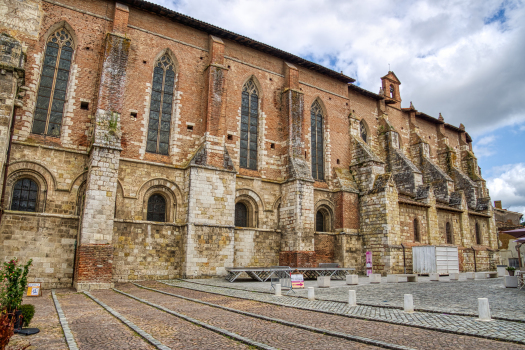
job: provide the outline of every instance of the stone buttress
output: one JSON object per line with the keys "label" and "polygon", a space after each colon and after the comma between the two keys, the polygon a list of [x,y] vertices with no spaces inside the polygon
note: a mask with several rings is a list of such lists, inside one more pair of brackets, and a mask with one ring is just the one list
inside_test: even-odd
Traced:
{"label": "stone buttress", "polygon": [[78,290],[86,290],[102,288],[109,288],[113,282],[112,274],[113,248],[112,243],[120,152],[121,152],[121,134],[120,119],[123,106],[126,78],[126,72],[131,43],[130,39],[126,38],[127,20],[129,11],[127,7],[117,3],[112,32],[106,34],[102,68],[95,119],[93,143],[92,143],[87,166],[88,171],[85,200],[81,220],[75,268],[74,287]]}

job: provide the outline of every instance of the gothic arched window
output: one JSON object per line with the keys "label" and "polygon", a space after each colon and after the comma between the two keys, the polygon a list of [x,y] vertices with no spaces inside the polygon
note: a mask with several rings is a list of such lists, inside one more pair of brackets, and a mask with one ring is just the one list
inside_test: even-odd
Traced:
{"label": "gothic arched window", "polygon": [[248,211],[247,207],[244,203],[240,202],[237,202],[235,206],[235,226],[238,227],[248,227]]}
{"label": "gothic arched window", "polygon": [[449,244],[453,244],[453,239],[452,228],[450,222],[447,222],[446,225],[446,243]]}
{"label": "gothic arched window", "polygon": [[325,232],[325,219],[323,213],[320,211],[319,210],[316,214],[316,218],[315,222],[316,228],[316,232]]}
{"label": "gothic arched window", "polygon": [[162,195],[158,194],[154,194],[148,199],[147,214],[147,221],[163,222],[167,221],[166,220],[166,200]]}
{"label": "gothic arched window", "polygon": [[311,108],[311,142],[312,164],[312,175],[314,179],[319,180],[324,180],[324,149],[323,145],[324,141],[323,130],[323,112],[321,107],[318,101],[315,101]]}
{"label": "gothic arched window", "polygon": [[414,228],[414,241],[416,242],[420,242],[420,239],[419,224],[417,217],[413,222]]}
{"label": "gothic arched window", "polygon": [[66,98],[67,85],[68,83],[73,52],[73,44],[72,37],[65,28],[61,28],[51,35],[48,40],[44,56],[43,67],[38,93],[32,129],[32,133],[46,135],[54,137],[60,137],[61,126]]}
{"label": "gothic arched window", "polygon": [[157,62],[155,66],[153,78],[149,121],[146,152],[168,155],[169,142],[171,119],[175,79],[175,74],[173,61],[168,54],[164,54]]}
{"label": "gothic arched window", "polygon": [[257,149],[258,127],[258,107],[259,101],[258,92],[255,84],[251,78],[243,87],[242,96],[241,116],[240,163],[240,167],[256,170],[257,168]]}
{"label": "gothic arched window", "polygon": [[476,223],[475,226],[476,243],[476,244],[481,245],[482,243],[481,233],[480,228],[478,223]]}
{"label": "gothic arched window", "polygon": [[32,180],[28,178],[24,178],[17,181],[14,187],[11,206],[11,210],[31,212],[35,212],[38,194],[38,185]]}
{"label": "gothic arched window", "polygon": [[360,123],[360,135],[364,142],[366,143],[367,141],[367,131],[366,126],[363,120],[361,120]]}

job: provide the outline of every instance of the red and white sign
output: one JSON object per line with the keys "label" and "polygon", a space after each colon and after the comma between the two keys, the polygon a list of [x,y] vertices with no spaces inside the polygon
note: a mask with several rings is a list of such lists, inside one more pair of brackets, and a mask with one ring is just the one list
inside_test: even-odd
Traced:
{"label": "red and white sign", "polygon": [[303,274],[291,274],[291,279],[292,287],[293,289],[300,288],[304,288],[304,278]]}

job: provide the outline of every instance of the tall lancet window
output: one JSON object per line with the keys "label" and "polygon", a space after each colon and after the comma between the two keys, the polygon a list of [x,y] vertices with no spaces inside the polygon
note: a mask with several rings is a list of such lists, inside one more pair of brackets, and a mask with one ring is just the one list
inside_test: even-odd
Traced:
{"label": "tall lancet window", "polygon": [[312,175],[314,179],[319,180],[324,180],[324,152],[323,145],[324,141],[323,130],[323,112],[321,107],[318,101],[315,101],[311,108],[311,138],[312,168]]}
{"label": "tall lancet window", "polygon": [[361,137],[366,144],[367,141],[367,130],[365,124],[363,120],[361,120],[360,123],[360,133]]}
{"label": "tall lancet window", "polygon": [[259,98],[257,89],[252,79],[250,79],[243,87],[242,95],[241,118],[240,161],[240,167],[256,170],[257,168],[257,148],[258,126],[258,110]]}
{"label": "tall lancet window", "polygon": [[164,54],[157,62],[154,69],[148,131],[146,152],[168,155],[169,141],[174,89],[175,77],[174,65],[172,60],[168,54]]}
{"label": "tall lancet window", "polygon": [[44,56],[43,68],[38,93],[32,129],[32,133],[46,135],[54,137],[60,137],[61,125],[65,107],[67,86],[69,78],[71,64],[73,53],[73,43],[71,35],[65,28],[61,28],[51,35],[48,40]]}

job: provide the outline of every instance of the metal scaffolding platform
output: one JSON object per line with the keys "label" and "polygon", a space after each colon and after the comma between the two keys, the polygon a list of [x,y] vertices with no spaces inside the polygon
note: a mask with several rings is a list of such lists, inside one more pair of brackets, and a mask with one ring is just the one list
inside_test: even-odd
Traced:
{"label": "metal scaffolding platform", "polygon": [[254,280],[262,282],[265,282],[281,268],[285,270],[296,270],[300,273],[303,274],[305,279],[315,279],[319,276],[329,276],[333,279],[344,280],[348,274],[355,270],[355,268],[324,267],[316,268],[292,268],[282,266],[284,267],[269,267],[265,268],[255,267],[226,268],[228,274],[225,278],[228,282],[233,282],[243,273],[245,273]]}

